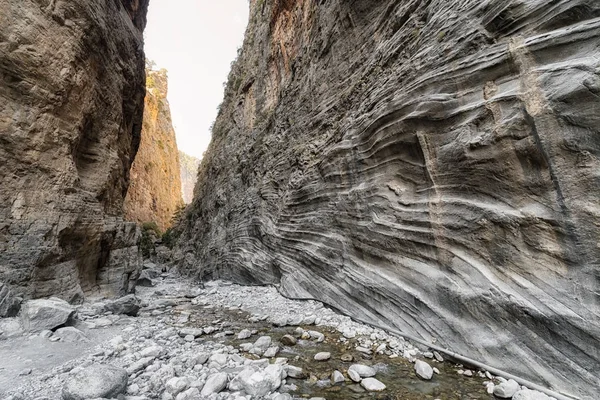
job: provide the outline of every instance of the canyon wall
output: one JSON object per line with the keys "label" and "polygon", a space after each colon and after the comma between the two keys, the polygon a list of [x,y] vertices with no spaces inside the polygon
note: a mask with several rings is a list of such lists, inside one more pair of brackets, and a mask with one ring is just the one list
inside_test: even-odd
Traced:
{"label": "canyon wall", "polygon": [[208,151],[201,163],[194,200],[180,226],[179,261],[183,270],[206,278],[218,276],[244,282],[277,285],[286,296],[319,299],[361,319],[403,331],[549,387],[590,399],[599,388],[600,350],[600,3],[592,0],[388,0],[380,1],[252,0],[250,21],[241,55],[233,67]]}
{"label": "canyon wall", "polygon": [[130,186],[126,196],[124,209],[126,219],[140,223],[155,222],[162,232],[171,226],[173,217],[178,208],[183,206],[179,160],[175,131],[172,122],[169,104],[167,99],[168,87],[167,71],[163,69],[157,71],[147,70],[145,106],[141,142],[130,172]]}
{"label": "canyon wall", "polygon": [[135,277],[140,263],[137,245],[139,234],[136,224],[123,222],[122,208],[129,181],[129,170],[139,144],[145,91],[143,38],[148,0],[72,1],[0,0],[0,149],[0,280],[11,287],[14,293],[27,297],[59,296],[77,302],[85,293],[121,294],[131,290],[130,279]]}
{"label": "canyon wall", "polygon": [[193,193],[197,178],[198,167],[200,163],[200,160],[181,151],[179,153],[180,167],[181,181],[183,200],[186,204],[190,204],[193,199]]}

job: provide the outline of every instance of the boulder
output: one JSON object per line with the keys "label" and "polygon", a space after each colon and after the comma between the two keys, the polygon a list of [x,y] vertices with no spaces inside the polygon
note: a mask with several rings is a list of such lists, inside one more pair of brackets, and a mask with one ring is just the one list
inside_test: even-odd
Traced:
{"label": "boulder", "polygon": [[551,400],[551,398],[547,395],[541,392],[527,389],[523,388],[515,393],[512,398],[512,400]]}
{"label": "boulder", "polygon": [[141,308],[140,301],[136,296],[131,294],[108,302],[105,305],[105,310],[117,315],[121,315],[136,316]]}
{"label": "boulder", "polygon": [[511,379],[510,380],[502,382],[494,387],[493,394],[497,397],[506,399],[511,398],[519,391],[520,387],[518,383]]}
{"label": "boulder", "polygon": [[21,312],[21,319],[24,329],[28,331],[38,332],[45,330],[52,330],[71,321],[75,315],[76,311],[70,304],[63,300],[55,298],[48,299],[28,300],[23,306]]}
{"label": "boulder", "polygon": [[85,342],[89,341],[86,335],[81,331],[73,327],[64,327],[58,329],[53,336],[61,339],[62,341],[72,343],[81,342]]}
{"label": "boulder", "polygon": [[421,378],[427,380],[431,380],[433,376],[433,370],[431,366],[427,363],[423,361],[419,360],[417,360],[414,367],[416,374]]}
{"label": "boulder", "polygon": [[105,365],[98,364],[87,367],[75,374],[68,377],[62,392],[62,400],[84,400],[100,398],[112,399],[123,393],[127,387],[128,377],[126,370],[110,365]]}
{"label": "boulder", "polygon": [[208,377],[207,381],[201,391],[201,396],[208,396],[214,393],[218,393],[222,391],[227,386],[228,378],[227,373],[217,373]]}

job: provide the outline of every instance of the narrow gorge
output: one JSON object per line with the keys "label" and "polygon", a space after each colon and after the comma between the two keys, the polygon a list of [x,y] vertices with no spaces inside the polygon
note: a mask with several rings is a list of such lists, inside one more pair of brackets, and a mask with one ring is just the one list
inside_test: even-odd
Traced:
{"label": "narrow gorge", "polygon": [[[600,4],[597,0],[293,0],[249,0],[249,20],[242,48],[231,68],[209,146],[201,161],[178,150],[167,95],[167,73],[145,69],[144,32],[149,0],[67,1],[55,0],[0,0],[0,303],[0,399],[251,400],[446,399],[595,400],[600,397]],[[168,234],[168,246],[158,237],[161,257],[142,258],[142,226],[151,223]]]}

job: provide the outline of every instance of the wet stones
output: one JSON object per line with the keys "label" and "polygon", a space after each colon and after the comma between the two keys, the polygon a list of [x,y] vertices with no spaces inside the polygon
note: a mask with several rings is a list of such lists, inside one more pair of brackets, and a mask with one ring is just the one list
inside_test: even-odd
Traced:
{"label": "wet stones", "polygon": [[281,339],[280,341],[283,345],[288,346],[292,346],[296,345],[297,341],[298,340],[294,337],[290,335],[284,335]]}

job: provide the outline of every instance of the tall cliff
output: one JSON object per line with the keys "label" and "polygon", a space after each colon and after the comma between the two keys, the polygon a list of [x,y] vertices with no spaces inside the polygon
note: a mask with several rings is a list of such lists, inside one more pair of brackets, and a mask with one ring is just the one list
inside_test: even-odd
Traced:
{"label": "tall cliff", "polygon": [[139,265],[137,242],[139,234],[135,224],[122,222],[122,207],[128,184],[130,166],[139,145],[145,89],[143,38],[148,0],[66,1],[0,0],[0,161],[0,280],[12,286],[15,292],[31,297],[56,295],[71,300],[79,299],[86,292],[99,290],[107,294],[128,292],[130,278],[135,275]]}
{"label": "tall cliff", "polygon": [[163,232],[171,226],[174,213],[183,204],[181,186],[181,180],[179,166],[179,155],[177,147],[175,131],[172,122],[169,104],[167,100],[168,86],[167,71],[163,69],[158,71],[147,70],[145,106],[141,142],[130,172],[131,178],[130,186],[125,201],[125,219],[141,223],[154,221]]}
{"label": "tall cliff", "polygon": [[183,269],[205,277],[218,276],[245,282],[277,284],[286,296],[320,299],[356,317],[407,332],[542,384],[587,398],[600,387],[596,374],[600,369],[600,65],[600,3],[592,0],[427,0],[341,1],[291,0],[253,1],[243,50],[231,72],[212,141],[200,167],[194,202],[181,224],[180,261]]}
{"label": "tall cliff", "polygon": [[186,204],[190,204],[193,199],[193,193],[194,189],[197,179],[197,174],[200,161],[198,158],[189,155],[185,153],[180,151],[179,154],[180,165],[181,181],[183,200]]}

